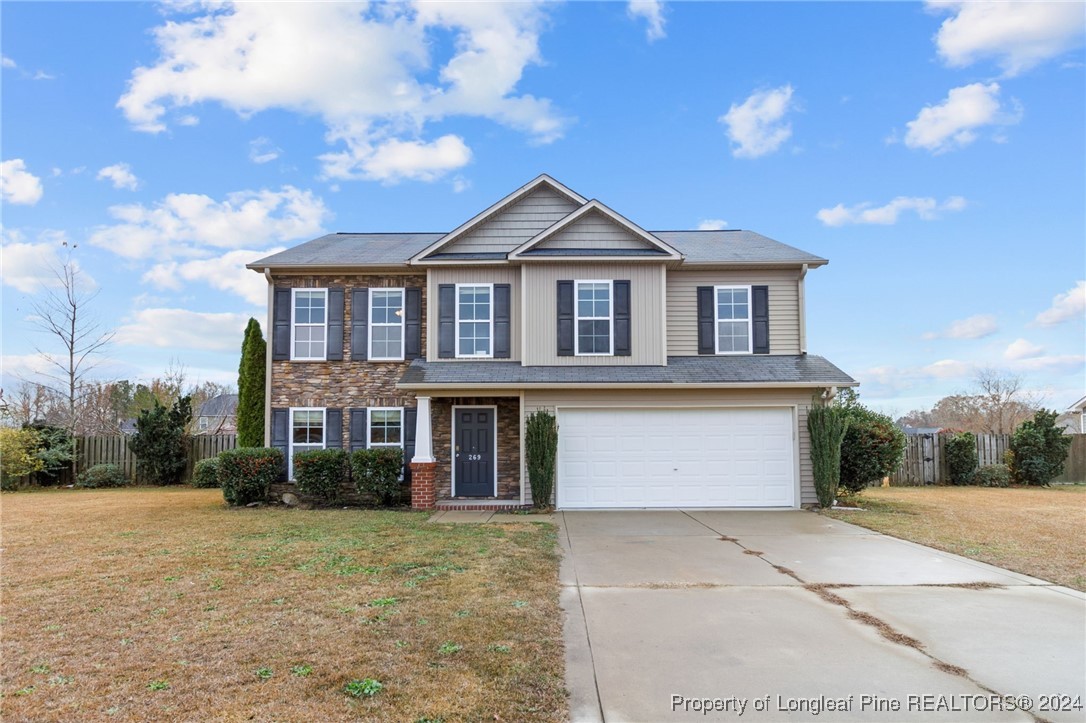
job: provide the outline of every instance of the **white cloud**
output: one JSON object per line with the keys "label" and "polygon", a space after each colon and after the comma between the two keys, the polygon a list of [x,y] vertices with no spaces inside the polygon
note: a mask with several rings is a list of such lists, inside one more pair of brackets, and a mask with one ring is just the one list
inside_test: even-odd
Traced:
{"label": "white cloud", "polygon": [[470,189],[472,185],[470,180],[462,176],[456,176],[452,181],[452,186],[454,193],[461,193]]}
{"label": "white cloud", "polygon": [[1040,346],[1034,344],[1023,338],[1019,338],[1008,345],[1003,354],[1004,357],[1009,360],[1018,360],[1029,359],[1039,357],[1044,353],[1044,349]]}
{"label": "white cloud", "polygon": [[270,243],[293,240],[318,234],[330,214],[320,198],[291,186],[284,186],[278,191],[265,190],[230,193],[223,202],[198,194],[171,194],[150,207],[140,204],[117,205],[110,208],[110,214],[121,223],[99,227],[90,236],[90,243],[129,258],[190,256],[201,253],[194,246],[225,248],[261,247]]}
{"label": "white cloud", "polygon": [[139,180],[132,171],[128,163],[118,163],[100,169],[96,177],[99,180],[109,180],[115,189],[121,189],[136,190],[139,185]]}
{"label": "white cloud", "polygon": [[647,21],[646,37],[650,43],[666,37],[663,3],[658,0],[629,0],[627,4],[627,13],[632,19],[643,18]]}
{"label": "white cloud", "polygon": [[954,13],[941,26],[934,39],[940,56],[950,67],[966,67],[984,58],[996,59],[1008,77],[1015,75],[1081,45],[1086,18],[1080,2],[1039,2],[1035,0],[1004,0],[1000,2],[967,2],[955,0],[926,3],[930,10]]}
{"label": "white cloud", "polygon": [[1022,112],[1020,105],[1015,101],[1013,110],[1006,110],[999,99],[1000,87],[998,83],[993,82],[987,84],[975,83],[950,90],[946,99],[937,105],[927,106],[920,111],[916,119],[906,124],[905,145],[911,148],[922,148],[938,154],[968,145],[978,138],[978,130],[986,126],[1005,126],[1017,124],[1021,120]]}
{"label": "white cloud", "polygon": [[25,162],[21,159],[13,159],[0,163],[0,195],[7,203],[26,205],[34,205],[40,200],[43,194],[43,189],[40,179],[26,170]]}
{"label": "white cloud", "polygon": [[182,116],[178,118],[177,123],[182,126],[195,126],[199,124],[200,120],[197,116],[189,114]]}
{"label": "white cloud", "polygon": [[[245,117],[272,108],[316,116],[327,126],[326,141],[347,147],[322,157],[325,177],[432,180],[466,163],[471,157],[463,140],[451,135],[432,141],[425,137],[426,124],[452,116],[483,117],[524,132],[535,142],[547,143],[560,137],[568,121],[553,110],[549,100],[517,92],[525,68],[541,63],[538,38],[548,20],[542,3],[418,3],[413,5],[350,3],[254,3],[187,5],[188,13],[153,30],[160,57],[154,65],[136,68],[118,105],[134,128],[152,133],[166,130],[169,111],[215,101]],[[453,49],[444,57],[431,57],[449,45]]]}
{"label": "white cloud", "polygon": [[1045,355],[1011,361],[1011,368],[1016,371],[1029,372],[1069,373],[1082,367],[1086,362],[1086,356],[1065,354],[1066,355]]}
{"label": "white cloud", "polygon": [[1079,280],[1073,288],[1066,292],[1055,296],[1050,307],[1036,316],[1034,322],[1042,326],[1052,326],[1070,320],[1076,319],[1081,321],[1086,315],[1086,281]]}
{"label": "white cloud", "polygon": [[45,286],[55,286],[59,282],[52,269],[59,268],[61,264],[54,245],[49,243],[27,243],[16,241],[9,241],[5,232],[5,241],[0,252],[0,266],[2,266],[2,281],[4,285],[12,287],[24,293],[35,293]]}
{"label": "white cloud", "polygon": [[985,337],[995,333],[998,329],[996,317],[990,314],[979,314],[964,319],[953,321],[943,332],[930,332],[923,335],[925,339],[945,338],[952,339],[976,339]]}
{"label": "white cloud", "polygon": [[32,80],[50,80],[57,79],[55,75],[42,70],[37,70],[32,76]]}
{"label": "white cloud", "polygon": [[795,107],[792,101],[793,87],[789,84],[773,89],[756,91],[741,104],[732,104],[728,112],[717,120],[727,126],[727,135],[735,146],[732,151],[733,156],[740,158],[755,158],[777,151],[792,135],[791,125],[783,120],[785,115]]}
{"label": "white cloud", "polygon": [[238,295],[253,305],[262,306],[267,302],[267,282],[264,276],[245,268],[245,264],[259,258],[283,251],[285,247],[276,247],[260,251],[243,249],[229,252],[219,257],[180,262],[158,263],[144,274],[141,281],[154,286],[158,289],[180,290],[185,285],[181,282],[193,282],[204,283],[214,288]]}
{"label": "white cloud", "polygon": [[941,360],[920,368],[920,373],[925,376],[940,379],[963,378],[972,376],[975,372],[976,366],[972,363],[949,359]]}
{"label": "white cloud", "polygon": [[6,56],[0,56],[0,67],[7,68],[16,68],[17,66],[16,62],[12,59]]}
{"label": "white cloud", "polygon": [[260,137],[250,142],[249,147],[249,159],[256,164],[262,164],[278,159],[283,150],[277,147],[267,137]]}
{"label": "white cloud", "polygon": [[137,311],[128,323],[117,328],[114,343],[123,346],[143,346],[165,348],[223,351],[240,349],[243,334],[249,315],[234,313],[206,313],[174,308],[153,308]]}
{"label": "white cloud", "polygon": [[721,219],[703,219],[698,225],[697,230],[720,230],[725,229],[728,225],[726,221]]}
{"label": "white cloud", "polygon": [[910,197],[900,196],[880,207],[873,207],[869,201],[849,207],[839,204],[834,207],[819,210],[816,216],[825,226],[840,226],[848,224],[875,224],[890,225],[895,224],[902,213],[913,210],[922,220],[932,220],[938,218],[941,211],[959,211],[965,208],[966,202],[963,197],[953,196],[940,203],[930,197]]}

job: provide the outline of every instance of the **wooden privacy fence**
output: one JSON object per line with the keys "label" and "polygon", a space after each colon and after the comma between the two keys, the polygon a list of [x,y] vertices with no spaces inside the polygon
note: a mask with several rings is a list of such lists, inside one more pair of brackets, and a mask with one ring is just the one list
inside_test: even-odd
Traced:
{"label": "wooden privacy fence", "polygon": [[[890,476],[890,486],[914,486],[950,483],[945,451],[945,444],[950,435],[926,434],[907,437],[904,459],[898,470]],[[976,436],[977,459],[980,467],[1003,463],[1005,450],[1009,450],[1011,435],[988,434]],[[1065,466],[1064,474],[1057,478],[1054,482],[1086,482],[1086,435],[1072,435],[1072,443]]]}

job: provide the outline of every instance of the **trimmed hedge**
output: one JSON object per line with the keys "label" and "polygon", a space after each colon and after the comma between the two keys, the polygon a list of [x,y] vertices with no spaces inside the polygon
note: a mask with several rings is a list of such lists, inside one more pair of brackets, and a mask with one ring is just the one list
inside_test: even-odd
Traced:
{"label": "trimmed hedge", "polygon": [[112,488],[128,486],[129,482],[120,466],[112,464],[97,464],[79,474],[75,483],[75,487],[84,488]]}
{"label": "trimmed hedge", "polygon": [[973,483],[978,464],[975,436],[970,432],[963,432],[946,438],[945,450],[950,483],[954,485],[968,485]]}
{"label": "trimmed hedge", "polygon": [[224,498],[230,505],[237,506],[263,501],[267,498],[271,484],[277,480],[282,473],[284,462],[284,457],[281,451],[275,448],[240,448],[219,453],[218,481],[223,491]]}
{"label": "trimmed hedge", "polygon": [[972,480],[974,484],[984,487],[1008,487],[1011,482],[1011,472],[1007,465],[1003,464],[996,464],[979,468],[975,473]]}
{"label": "trimmed hedge", "polygon": [[534,507],[545,508],[550,506],[553,493],[558,442],[558,426],[555,416],[546,410],[538,410],[527,417],[525,429],[525,454]]}
{"label": "trimmed hedge", "polygon": [[326,502],[335,502],[339,497],[341,485],[348,481],[350,472],[350,461],[348,452],[341,449],[320,449],[296,453],[293,459],[295,481],[298,489],[302,494],[316,497]]}
{"label": "trimmed hedge", "polygon": [[402,488],[401,478],[403,471],[403,450],[396,447],[376,447],[378,448],[356,450],[350,457],[351,469],[357,490],[360,494],[372,496],[379,505],[390,505],[400,495]]}
{"label": "trimmed hedge", "polygon": [[195,464],[191,482],[192,486],[196,488],[216,488],[220,487],[218,476],[219,461],[216,457],[201,460]]}

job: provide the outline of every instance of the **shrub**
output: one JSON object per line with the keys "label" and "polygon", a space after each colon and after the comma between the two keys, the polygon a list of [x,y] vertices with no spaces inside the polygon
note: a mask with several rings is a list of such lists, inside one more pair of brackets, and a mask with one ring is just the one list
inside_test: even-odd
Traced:
{"label": "shrub", "polygon": [[129,482],[120,466],[113,464],[96,464],[78,475],[75,486],[82,488],[113,488],[127,486]]}
{"label": "shrub", "polygon": [[40,443],[37,431],[32,429],[16,429],[5,427],[0,429],[0,487],[5,490],[16,489],[19,478],[43,469],[43,461],[36,455]]}
{"label": "shrub", "polygon": [[195,464],[191,482],[192,486],[198,488],[219,488],[220,484],[218,479],[219,461],[216,457],[201,460]]}
{"label": "shrub", "polygon": [[969,432],[962,432],[946,438],[945,450],[948,472],[951,485],[965,485],[972,484],[977,470],[978,464],[975,436]]}
{"label": "shrub", "polygon": [[1033,419],[1023,422],[1014,432],[1010,440],[1011,461],[1010,472],[1015,482],[1028,485],[1044,486],[1063,472],[1065,462],[1072,439],[1054,425],[1058,416],[1056,412],[1042,409],[1036,412]]}
{"label": "shrub", "polygon": [[811,441],[810,453],[817,497],[822,508],[831,508],[837,495],[841,472],[841,448],[849,423],[843,408],[815,406],[809,409],[807,423]]}
{"label": "shrub", "polygon": [[41,468],[33,473],[33,482],[44,487],[58,484],[63,471],[70,468],[74,455],[74,446],[72,437],[65,428],[38,422],[26,426],[36,432],[38,436],[38,447],[35,454],[41,461]]}
{"label": "shrub", "polygon": [[403,468],[403,450],[395,447],[379,447],[377,448],[357,450],[351,455],[351,469],[357,490],[360,494],[372,496],[378,504],[387,505],[391,504],[401,492],[401,479]]}
{"label": "shrub", "polygon": [[350,472],[350,459],[348,453],[341,449],[319,449],[296,453],[293,458],[295,480],[299,491],[303,494],[319,498],[326,502],[334,502],[338,499],[341,485],[348,480]]}
{"label": "shrub", "polygon": [[993,465],[981,467],[974,473],[973,482],[978,485],[984,487],[1007,487],[1011,481],[1011,474],[1009,468],[1003,464],[997,464]]}
{"label": "shrub", "polygon": [[191,398],[183,395],[168,409],[156,400],[152,409],[142,411],[136,421],[137,432],[129,444],[137,460],[137,468],[141,476],[155,484],[166,485],[177,484],[182,480],[187,466],[187,455],[185,430],[191,418]]}
{"label": "shrub", "polygon": [[223,492],[224,499],[231,505],[236,506],[262,501],[267,498],[271,484],[279,478],[283,470],[284,460],[282,452],[275,448],[240,448],[222,452],[219,456],[218,480]]}
{"label": "shrub", "polygon": [[534,507],[541,508],[550,506],[553,491],[558,441],[558,427],[555,417],[549,411],[539,410],[528,416],[525,428],[525,454]]}
{"label": "shrub", "polygon": [[853,397],[851,403],[843,408],[849,423],[841,446],[841,487],[853,494],[858,493],[874,482],[893,473],[899,466],[903,457],[906,440],[904,434],[888,416],[880,414],[858,404]]}
{"label": "shrub", "polygon": [[246,328],[243,341],[238,381],[238,401],[236,417],[237,435],[237,443],[239,447],[254,447],[263,445],[265,404],[266,345],[259,323],[251,317]]}

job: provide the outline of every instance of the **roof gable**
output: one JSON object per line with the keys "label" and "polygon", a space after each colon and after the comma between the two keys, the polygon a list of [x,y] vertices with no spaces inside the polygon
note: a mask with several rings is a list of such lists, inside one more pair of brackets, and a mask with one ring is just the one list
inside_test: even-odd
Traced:
{"label": "roof gable", "polygon": [[606,255],[612,251],[615,255],[627,256],[642,253],[662,258],[678,260],[683,256],[673,247],[596,200],[592,200],[545,229],[510,252],[509,259],[525,259],[537,254],[552,257],[556,255]]}

